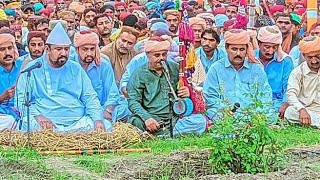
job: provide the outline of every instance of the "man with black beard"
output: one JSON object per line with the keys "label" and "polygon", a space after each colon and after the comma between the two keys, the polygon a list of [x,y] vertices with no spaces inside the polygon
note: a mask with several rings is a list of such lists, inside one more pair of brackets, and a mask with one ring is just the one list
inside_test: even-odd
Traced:
{"label": "man with black beard", "polygon": [[28,131],[27,114],[24,107],[24,96],[26,88],[32,90],[30,93],[31,104],[30,109],[30,131],[36,131],[42,129],[52,129],[57,132],[77,132],[90,131],[94,129],[99,130],[111,130],[111,122],[103,120],[101,107],[96,93],[92,86],[89,78],[79,63],[69,60],[69,53],[71,42],[65,30],[60,22],[59,22],[50,33],[46,42],[45,55],[29,63],[25,68],[41,63],[41,68],[34,69],[31,73],[30,79],[27,77],[27,73],[22,74],[17,85],[17,93],[20,98],[16,98],[17,106],[22,114],[22,131]]}
{"label": "man with black beard", "polygon": [[106,45],[107,45],[113,41],[110,40],[110,36],[112,32],[113,26],[113,22],[112,18],[111,18],[105,13],[103,14],[97,15],[94,19],[95,26],[98,34],[100,38],[100,41],[99,46],[102,47]]}
{"label": "man with black beard", "polygon": [[89,28],[90,29],[94,31],[95,25],[94,21],[94,17],[97,16],[98,12],[98,10],[93,8],[88,8],[84,10],[83,15],[84,22],[86,23],[86,27],[81,27],[80,30],[84,30]]}
{"label": "man with black beard", "polygon": [[96,92],[97,92],[100,104],[104,111],[103,116],[104,118],[113,122],[124,119],[128,116],[129,112],[127,105],[118,103],[120,102],[120,95],[116,84],[114,72],[112,66],[108,57],[100,54],[100,50],[98,46],[99,42],[99,38],[97,34],[93,32],[89,31],[81,31],[75,34],[74,43],[76,48],[77,54],[74,54],[74,60],[79,62],[88,75],[91,81],[91,83]]}
{"label": "man with black beard", "polygon": [[178,28],[180,21],[180,15],[179,11],[174,9],[169,9],[171,10],[166,10],[164,13],[165,20],[166,20],[169,27],[170,32],[174,34],[176,36],[178,36]]}
{"label": "man with black beard", "polygon": [[38,31],[31,31],[28,33],[27,40],[27,45],[29,52],[29,53],[25,55],[18,58],[18,59],[23,61],[22,68],[22,69],[30,62],[42,56],[44,51],[45,47],[46,36],[44,32]]}

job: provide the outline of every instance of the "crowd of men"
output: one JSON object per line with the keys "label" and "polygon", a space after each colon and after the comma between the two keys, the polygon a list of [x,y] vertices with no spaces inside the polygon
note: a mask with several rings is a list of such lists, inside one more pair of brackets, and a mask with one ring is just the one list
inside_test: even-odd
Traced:
{"label": "crowd of men", "polygon": [[[182,1],[181,7],[186,8],[189,23],[195,36],[194,43],[197,59],[192,77],[192,86],[177,86],[179,78],[179,24],[186,20],[183,13],[176,9],[177,5],[174,0],[160,1],[156,0],[142,1],[133,0],[121,1],[95,0],[31,0],[27,1],[7,0],[0,0],[0,129],[32,130],[51,129],[58,132],[86,132],[92,130],[112,130],[112,125],[118,121],[130,123],[143,131],[158,135],[167,135],[171,118],[175,124],[173,134],[193,133],[202,134],[212,123],[223,119],[223,110],[230,108],[236,103],[240,104],[239,112],[254,103],[248,94],[255,94],[262,104],[261,109],[271,121],[280,118],[295,123],[320,127],[320,24],[316,23],[307,30],[306,21],[306,0],[276,1],[270,0],[255,7],[256,12],[254,26],[248,27],[249,19],[239,5],[239,1],[231,0],[218,0],[210,1],[196,0]],[[193,90],[201,91],[206,105],[206,113],[196,113],[186,116],[171,116],[170,90],[161,61],[166,61],[171,83],[179,98],[188,98]],[[25,69],[27,73],[19,73]]]}

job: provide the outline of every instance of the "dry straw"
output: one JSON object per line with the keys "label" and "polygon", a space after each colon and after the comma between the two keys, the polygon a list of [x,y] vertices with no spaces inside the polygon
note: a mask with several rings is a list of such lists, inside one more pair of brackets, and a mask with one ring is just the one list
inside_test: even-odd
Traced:
{"label": "dry straw", "polygon": [[140,132],[133,126],[129,124],[121,123],[116,123],[114,127],[112,132],[99,132],[95,131],[86,133],[80,133],[60,134],[49,130],[30,133],[30,141],[28,144],[28,138],[27,134],[21,132],[13,131],[7,131],[7,130],[0,132],[0,146],[10,148],[15,147],[28,147],[30,143],[31,148],[38,151],[66,151],[71,150],[94,149],[116,149],[125,148],[133,144],[141,142]]}

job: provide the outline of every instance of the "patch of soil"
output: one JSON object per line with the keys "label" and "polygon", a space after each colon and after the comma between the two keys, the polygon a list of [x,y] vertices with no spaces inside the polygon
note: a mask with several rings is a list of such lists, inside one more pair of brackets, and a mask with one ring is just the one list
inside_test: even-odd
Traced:
{"label": "patch of soil", "polygon": [[194,178],[207,175],[211,173],[211,168],[208,161],[209,157],[209,151],[182,151],[173,153],[168,156],[160,155],[156,155],[140,157],[134,159],[122,158],[113,163],[110,168],[106,177],[110,179],[124,180],[137,179],[147,180],[152,179],[157,179],[163,177],[167,177],[171,179],[178,179],[187,177]]}
{"label": "patch of soil", "polygon": [[16,179],[22,180],[26,179],[52,179],[52,174],[44,169],[37,166],[37,163],[27,162],[23,160],[12,160],[0,159],[0,175],[1,179],[12,179],[13,177]]}
{"label": "patch of soil", "polygon": [[97,174],[89,171],[84,168],[80,167],[73,163],[74,162],[70,159],[59,157],[48,157],[45,161],[47,168],[55,170],[55,171],[67,173],[71,175],[79,177],[79,178],[88,180],[90,179],[99,180],[103,178]]}
{"label": "patch of soil", "polygon": [[320,179],[320,147],[315,147],[311,148],[302,148],[289,151],[288,161],[285,167],[279,171],[267,173],[267,174],[262,173],[254,175],[250,174],[238,174],[216,175],[212,175],[211,167],[208,160],[209,158],[209,151],[184,151],[173,153],[168,156],[160,155],[145,156],[132,159],[124,157],[112,162],[106,177],[110,179],[124,179],[128,180],[133,179],[160,179],[164,177],[175,180],[176,179],[184,179],[188,178],[192,179],[211,180],[221,179],[232,180],[249,180],[247,179],[262,180],[266,179],[275,180],[295,180],[316,179]]}

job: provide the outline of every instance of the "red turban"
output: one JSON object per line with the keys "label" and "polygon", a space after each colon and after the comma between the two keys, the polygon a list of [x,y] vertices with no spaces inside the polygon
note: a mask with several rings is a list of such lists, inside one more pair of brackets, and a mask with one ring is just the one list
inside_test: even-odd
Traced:
{"label": "red turban", "polygon": [[122,21],[123,22],[125,18],[129,16],[130,15],[132,14],[129,12],[122,12],[119,17],[120,21]]}
{"label": "red turban", "polygon": [[215,16],[219,14],[226,14],[226,8],[222,7],[219,7],[215,9],[213,13]]}
{"label": "red turban", "polygon": [[43,14],[47,16],[48,16],[55,11],[53,10],[55,9],[42,9],[41,11],[40,9],[39,15]]}
{"label": "red turban", "polygon": [[300,6],[306,7],[306,3],[301,1],[297,2],[295,2],[293,3],[293,7],[297,6],[298,5],[302,5]]}
{"label": "red turban", "polygon": [[285,6],[281,5],[273,5],[275,6],[271,6],[270,9],[270,13],[273,15],[278,12],[284,12],[285,8]]}
{"label": "red turban", "polygon": [[83,31],[77,32],[74,37],[74,44],[76,48],[78,48],[84,45],[95,45],[96,47],[95,61],[97,65],[99,65],[101,61],[101,58],[99,44],[99,38],[97,34],[89,30],[85,30]]}
{"label": "red turban", "polygon": [[122,7],[127,8],[127,4],[124,2],[115,2],[114,6],[115,8],[116,9],[121,6],[124,6]]}

